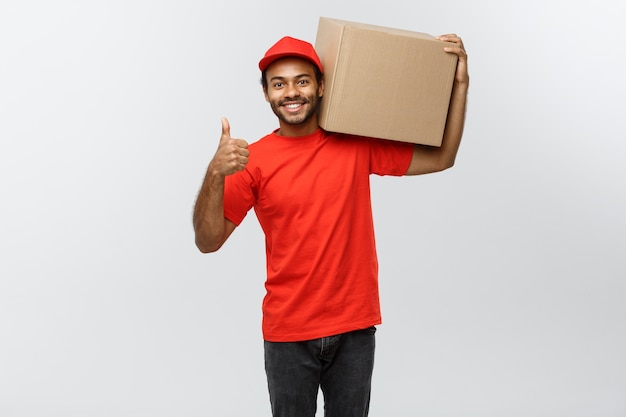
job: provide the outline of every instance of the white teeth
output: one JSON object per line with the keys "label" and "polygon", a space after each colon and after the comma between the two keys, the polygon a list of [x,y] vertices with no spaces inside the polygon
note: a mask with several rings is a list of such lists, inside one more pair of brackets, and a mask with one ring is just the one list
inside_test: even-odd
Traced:
{"label": "white teeth", "polygon": [[289,108],[294,109],[300,106],[300,104],[289,104],[285,106],[285,107]]}

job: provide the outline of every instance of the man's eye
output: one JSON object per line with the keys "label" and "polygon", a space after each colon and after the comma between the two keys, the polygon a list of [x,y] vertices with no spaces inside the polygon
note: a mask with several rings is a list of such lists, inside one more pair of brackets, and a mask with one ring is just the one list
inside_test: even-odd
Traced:
{"label": "man's eye", "polygon": [[274,87],[277,88],[279,88],[283,86],[283,83],[274,83]]}

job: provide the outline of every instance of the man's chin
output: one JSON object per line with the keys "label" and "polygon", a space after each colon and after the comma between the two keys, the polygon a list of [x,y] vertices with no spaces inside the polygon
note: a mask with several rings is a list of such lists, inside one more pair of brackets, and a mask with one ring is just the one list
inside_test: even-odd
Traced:
{"label": "man's chin", "polygon": [[291,117],[293,118],[284,118],[283,120],[286,124],[294,126],[303,124],[306,120],[304,117],[299,117],[295,118]]}
{"label": "man's chin", "polygon": [[299,125],[305,123],[310,117],[309,115],[305,114],[299,114],[295,115],[291,114],[281,114],[281,120],[285,123],[291,125]]}

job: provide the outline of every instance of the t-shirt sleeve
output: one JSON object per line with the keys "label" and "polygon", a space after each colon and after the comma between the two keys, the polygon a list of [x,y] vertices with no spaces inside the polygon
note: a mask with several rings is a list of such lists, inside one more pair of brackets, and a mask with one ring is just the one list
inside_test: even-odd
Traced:
{"label": "t-shirt sleeve", "polygon": [[410,143],[378,139],[369,139],[370,155],[370,170],[372,174],[382,175],[401,176],[407,172],[412,158],[414,145]]}
{"label": "t-shirt sleeve", "polygon": [[224,216],[229,220],[238,226],[243,220],[256,201],[256,197],[254,192],[253,179],[247,169],[225,177],[224,194]]}

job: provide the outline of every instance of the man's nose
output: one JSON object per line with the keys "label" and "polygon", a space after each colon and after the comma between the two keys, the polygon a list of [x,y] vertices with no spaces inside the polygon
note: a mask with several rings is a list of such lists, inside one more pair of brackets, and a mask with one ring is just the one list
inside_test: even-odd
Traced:
{"label": "man's nose", "polygon": [[289,83],[287,86],[286,95],[288,97],[296,97],[300,95],[300,92],[296,84]]}

